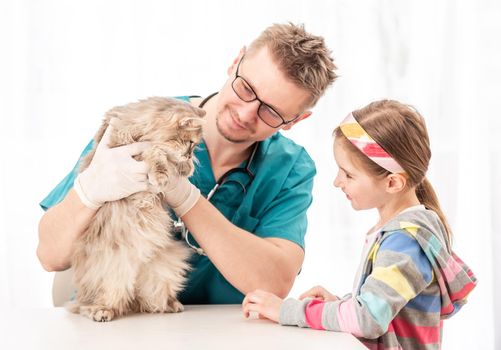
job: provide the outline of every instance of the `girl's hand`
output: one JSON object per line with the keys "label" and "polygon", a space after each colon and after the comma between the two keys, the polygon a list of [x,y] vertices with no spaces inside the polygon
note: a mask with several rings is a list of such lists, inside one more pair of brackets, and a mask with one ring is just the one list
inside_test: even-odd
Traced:
{"label": "girl's hand", "polygon": [[243,301],[242,306],[242,310],[246,318],[250,317],[250,312],[256,312],[259,314],[259,318],[266,318],[273,321],[278,323],[280,308],[282,304],[283,300],[277,296],[271,293],[260,290],[256,290],[247,294]]}
{"label": "girl's hand", "polygon": [[307,298],[311,298],[320,300],[325,301],[334,301],[339,300],[338,296],[332,294],[324,288],[320,286],[316,286],[303,293],[299,298],[301,300]]}

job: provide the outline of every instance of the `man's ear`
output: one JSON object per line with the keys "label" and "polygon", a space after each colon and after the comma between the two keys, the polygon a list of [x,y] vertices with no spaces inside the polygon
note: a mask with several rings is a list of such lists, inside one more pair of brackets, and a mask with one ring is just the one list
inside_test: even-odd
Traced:
{"label": "man's ear", "polygon": [[290,123],[282,127],[283,130],[289,130],[296,124],[300,121],[305,119],[311,116],[312,114],[312,112],[310,111],[306,111],[297,118],[297,119]]}
{"label": "man's ear", "polygon": [[386,185],[386,191],[389,193],[397,193],[405,189],[406,185],[407,179],[404,174],[398,173],[393,173],[395,174],[391,174],[386,177],[387,184]]}
{"label": "man's ear", "polygon": [[246,48],[244,45],[240,50],[238,55],[237,56],[232,62],[232,63],[228,68],[227,70],[228,76],[231,76],[238,63],[246,52]]}

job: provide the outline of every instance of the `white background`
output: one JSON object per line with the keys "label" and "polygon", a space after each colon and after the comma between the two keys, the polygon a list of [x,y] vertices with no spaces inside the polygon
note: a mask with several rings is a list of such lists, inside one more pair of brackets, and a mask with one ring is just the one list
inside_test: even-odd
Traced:
{"label": "white background", "polygon": [[314,202],[310,210],[305,264],[290,295],[294,297],[315,284],[322,284],[338,294],[349,293],[366,230],[374,224],[375,212],[354,212],[342,194],[333,188],[332,183],[336,169],[331,152],[331,131],[347,113],[378,98],[393,98],[415,105],[427,120],[433,153],[429,174],[455,232],[455,250],[472,268],[480,281],[462,312],[444,323],[444,349],[495,349],[495,333],[500,327],[500,259],[493,253],[501,249],[497,220],[500,214],[501,180],[499,135],[501,130],[498,102],[501,96],[500,2],[493,0],[459,1],[450,0],[420,1],[337,1],[333,0],[233,1],[72,1],[0,0],[0,143],[2,154],[0,167],[0,306],[25,307],[46,307],[51,305],[52,274],[43,271],[36,258],[37,226],[42,213],[37,204],[72,168],[83,148],[95,132],[105,111],[112,107],[154,95],[168,96],[197,94],[204,96],[219,89],[227,78],[226,70],[242,46],[246,45],[271,23],[291,21],[305,24],[307,30],[325,37],[339,68],[340,78],[318,104],[312,117],[302,122],[286,134],[307,148],[319,168],[314,191]]}

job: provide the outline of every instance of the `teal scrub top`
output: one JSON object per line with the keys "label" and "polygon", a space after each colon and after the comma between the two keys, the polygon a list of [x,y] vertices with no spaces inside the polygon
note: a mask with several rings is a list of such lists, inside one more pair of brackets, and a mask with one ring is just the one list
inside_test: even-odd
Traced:
{"label": "teal scrub top", "polygon": [[[278,132],[269,138],[261,142],[250,167],[255,176],[252,183],[246,174],[238,172],[229,176],[227,181],[215,192],[210,201],[227,219],[237,226],[262,238],[271,237],[286,239],[295,243],[304,249],[304,238],[307,228],[307,219],[306,212],[312,201],[313,179],[316,173],[314,162],[303,148]],[[207,257],[193,253],[190,262],[193,269],[189,272],[186,288],[178,297],[182,304],[232,304],[241,303],[244,296],[226,280]],[[205,143],[203,141],[194,152],[198,161],[190,181],[206,196],[216,184]],[[45,210],[61,202],[72,187],[78,171],[78,161],[73,169],[49,194],[39,205]],[[93,148],[92,140],[81,154],[80,159]],[[194,238],[190,235],[191,244],[198,246]],[[188,102],[189,97],[179,97]],[[246,187],[245,193],[240,183]]]}

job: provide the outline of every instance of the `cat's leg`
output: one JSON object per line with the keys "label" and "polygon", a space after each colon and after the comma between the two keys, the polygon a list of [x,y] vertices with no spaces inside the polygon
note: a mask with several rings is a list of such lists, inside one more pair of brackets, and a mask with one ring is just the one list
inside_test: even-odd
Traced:
{"label": "cat's leg", "polygon": [[144,160],[150,167],[148,174],[148,179],[150,183],[154,188],[156,193],[161,192],[165,187],[167,185],[169,176],[176,173],[174,165],[177,161],[176,157],[166,145],[157,144],[152,147],[143,153]]}
{"label": "cat's leg", "polygon": [[[114,317],[123,315],[134,309],[134,302],[135,280],[140,262],[136,252],[130,245],[120,244],[105,239],[95,242],[91,249],[85,249],[87,255],[74,264],[75,272],[75,284],[77,288],[77,297],[75,303],[68,305],[69,310],[86,316],[95,321],[103,322],[112,320]],[[124,234],[134,234],[129,231]],[[105,236],[103,231],[100,236]]]}
{"label": "cat's leg", "polygon": [[172,246],[163,250],[159,251],[155,258],[142,267],[138,275],[138,280],[136,292],[136,296],[139,308],[143,312],[165,312],[170,313],[183,311],[185,307],[177,300],[177,294],[183,289],[186,278],[185,275],[189,268],[189,264],[186,262],[190,254],[189,249],[179,242],[172,242]]}

